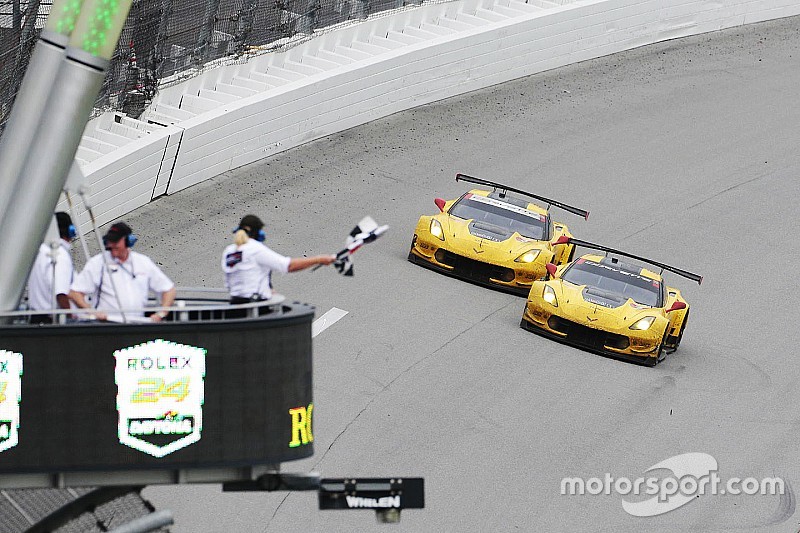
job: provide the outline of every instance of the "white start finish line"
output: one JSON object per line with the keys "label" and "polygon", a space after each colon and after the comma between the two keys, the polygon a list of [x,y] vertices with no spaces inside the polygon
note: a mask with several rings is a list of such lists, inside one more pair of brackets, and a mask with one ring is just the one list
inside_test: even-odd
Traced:
{"label": "white start finish line", "polygon": [[349,312],[334,307],[317,319],[312,324],[312,338],[315,337],[332,325],[345,316]]}

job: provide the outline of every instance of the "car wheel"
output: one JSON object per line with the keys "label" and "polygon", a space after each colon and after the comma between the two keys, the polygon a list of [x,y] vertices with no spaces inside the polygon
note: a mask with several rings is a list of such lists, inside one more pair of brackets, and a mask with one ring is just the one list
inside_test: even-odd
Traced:
{"label": "car wheel", "polygon": [[665,346],[669,330],[670,329],[666,328],[665,329],[664,335],[660,344],[659,345],[655,359],[655,363],[651,366],[654,366],[663,361],[666,357],[667,353],[665,350]]}
{"label": "car wheel", "polygon": [[687,309],[686,313],[683,320],[681,327],[674,346],[673,351],[676,350],[679,346],[681,342],[682,338],[687,322],[688,322],[689,310]]}
{"label": "car wheel", "polygon": [[416,258],[413,253],[413,250],[414,244],[412,241],[412,244],[408,254],[407,260],[413,263],[417,262],[416,261]]}

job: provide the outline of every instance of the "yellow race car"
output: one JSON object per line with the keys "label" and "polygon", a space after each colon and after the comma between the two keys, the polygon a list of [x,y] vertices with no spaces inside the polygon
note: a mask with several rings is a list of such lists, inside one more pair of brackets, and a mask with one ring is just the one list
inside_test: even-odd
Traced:
{"label": "yellow race car", "polygon": [[688,319],[689,307],[678,289],[666,286],[660,274],[638,266],[621,262],[617,257],[608,257],[609,253],[641,261],[701,283],[703,277],[683,270],[606,247],[562,236],[556,243],[583,246],[605,252],[605,255],[587,254],[568,264],[558,267],[552,263],[547,266],[549,275],[547,280],[534,282],[530,290],[520,325],[524,329],[567,343],[614,357],[653,366],[662,361],[666,354],[674,352],[680,344]]}
{"label": "yellow race car", "polygon": [[[588,219],[589,212],[500,184],[457,173],[455,181],[465,181],[492,188],[492,190],[472,189],[457,199],[448,201],[438,198],[434,201],[441,212],[433,216],[421,216],[417,224],[408,257],[411,262],[478,283],[526,296],[534,280],[543,279],[547,273],[547,263],[563,264],[572,259],[574,245],[555,243],[560,237],[571,236],[566,225],[552,220],[548,210],[550,206],[555,206]],[[509,191],[548,203],[546,209],[524,199],[507,196]]]}

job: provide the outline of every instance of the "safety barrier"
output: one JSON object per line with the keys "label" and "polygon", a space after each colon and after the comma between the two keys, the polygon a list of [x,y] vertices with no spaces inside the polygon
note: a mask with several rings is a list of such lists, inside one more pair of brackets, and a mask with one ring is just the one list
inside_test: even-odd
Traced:
{"label": "safety barrier", "polygon": [[[404,8],[392,14],[328,32],[284,52],[260,55],[243,64],[221,66],[160,92],[138,121],[117,113],[107,114],[89,123],[77,156],[91,192],[97,222],[102,225],[164,194],[171,194],[228,171],[299,145],[413,107],[554,68],[666,40],[799,14],[800,4],[793,0],[731,0],[726,2],[673,0],[610,0],[576,1],[461,0],[450,3]],[[90,230],[86,213],[79,212],[81,230]]]}

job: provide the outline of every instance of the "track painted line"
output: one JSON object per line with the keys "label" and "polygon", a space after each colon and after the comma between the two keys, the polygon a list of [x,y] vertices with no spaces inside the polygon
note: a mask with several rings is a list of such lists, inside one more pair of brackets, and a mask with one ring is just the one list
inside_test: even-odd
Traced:
{"label": "track painted line", "polygon": [[312,338],[316,336],[345,316],[349,312],[334,307],[324,314],[312,323]]}

